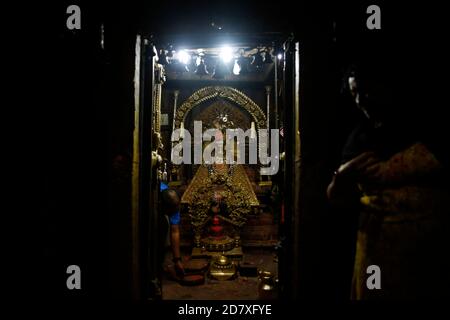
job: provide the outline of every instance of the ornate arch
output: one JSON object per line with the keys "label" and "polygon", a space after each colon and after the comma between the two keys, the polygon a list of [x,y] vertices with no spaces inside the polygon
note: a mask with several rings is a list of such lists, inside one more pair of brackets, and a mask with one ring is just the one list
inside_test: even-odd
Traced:
{"label": "ornate arch", "polygon": [[225,86],[208,86],[210,87],[205,87],[193,93],[177,110],[175,118],[175,128],[180,128],[180,124],[184,121],[188,113],[195,107],[205,101],[218,97],[225,98],[235,103],[249,112],[255,121],[257,129],[266,127],[266,116],[259,106],[251,99],[239,90]]}

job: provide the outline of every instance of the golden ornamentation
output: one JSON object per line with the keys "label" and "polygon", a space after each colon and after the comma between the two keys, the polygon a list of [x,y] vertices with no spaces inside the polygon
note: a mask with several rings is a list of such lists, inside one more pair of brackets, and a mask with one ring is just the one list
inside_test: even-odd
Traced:
{"label": "golden ornamentation", "polygon": [[242,92],[234,88],[222,86],[211,86],[200,89],[190,96],[179,108],[179,110],[176,115],[175,124],[176,128],[180,127],[181,122],[184,122],[187,114],[196,106],[207,100],[219,97],[227,99],[237,104],[249,112],[254,119],[258,128],[264,128],[266,124],[266,116],[259,106],[255,102]]}
{"label": "golden ornamentation", "polygon": [[209,175],[207,166],[201,165],[182,197],[181,202],[188,205],[189,209],[189,214],[196,236],[201,234],[209,218],[208,214],[214,193],[219,189],[226,205],[229,213],[228,217],[220,216],[220,218],[233,226],[238,235],[239,229],[243,227],[247,220],[246,216],[252,211],[252,206],[258,206],[259,202],[253,189],[246,173],[242,165],[235,165],[231,173],[217,170]]}
{"label": "golden ornamentation", "polygon": [[163,66],[157,64],[155,67],[155,81],[153,99],[153,109],[154,113],[153,126],[153,131],[158,133],[161,132],[161,103],[162,89],[162,85],[164,82],[164,70]]}
{"label": "golden ornamentation", "polygon": [[223,252],[224,251],[228,251],[234,248],[235,246],[235,239],[233,239],[227,236],[226,236],[222,239],[215,239],[211,237],[206,238],[201,241],[201,246],[205,248],[208,251],[219,251]]}

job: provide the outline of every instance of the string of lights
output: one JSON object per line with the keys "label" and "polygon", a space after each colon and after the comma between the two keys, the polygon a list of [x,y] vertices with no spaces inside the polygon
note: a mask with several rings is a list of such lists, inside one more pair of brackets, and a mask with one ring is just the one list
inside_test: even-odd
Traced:
{"label": "string of lights", "polygon": [[218,48],[196,49],[186,49],[174,50],[170,47],[166,48],[160,48],[158,51],[158,63],[165,66],[168,72],[181,73],[190,72],[195,74],[200,77],[211,77],[217,79],[222,79],[231,74],[238,75],[243,75],[258,71],[268,64],[273,64],[275,59],[280,59],[283,57],[278,54],[275,58],[273,48],[260,46],[255,48],[248,48],[223,46]]}

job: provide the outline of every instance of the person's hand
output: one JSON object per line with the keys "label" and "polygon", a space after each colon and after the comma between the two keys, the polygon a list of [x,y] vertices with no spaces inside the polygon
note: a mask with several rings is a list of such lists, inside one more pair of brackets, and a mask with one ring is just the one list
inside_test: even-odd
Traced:
{"label": "person's hand", "polygon": [[335,175],[337,179],[346,180],[346,181],[353,180],[353,181],[364,180],[368,175],[372,175],[376,173],[380,161],[373,152],[364,152],[351,160],[340,166],[336,172]]}
{"label": "person's hand", "polygon": [[359,203],[360,192],[357,183],[366,181],[368,173],[367,170],[372,166],[379,163],[379,160],[373,152],[365,152],[352,159],[339,167],[334,174],[333,180],[332,180],[327,189],[327,197],[335,206],[347,206],[351,204]]}
{"label": "person's hand", "polygon": [[383,161],[379,161],[379,162],[374,163],[365,168],[362,175],[363,175],[363,180],[364,182],[375,183],[382,183],[386,182],[387,178],[388,170],[388,163]]}

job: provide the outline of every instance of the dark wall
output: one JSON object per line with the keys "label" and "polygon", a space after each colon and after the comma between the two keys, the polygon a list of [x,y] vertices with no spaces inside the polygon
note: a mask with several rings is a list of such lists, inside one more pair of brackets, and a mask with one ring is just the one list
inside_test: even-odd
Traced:
{"label": "dark wall", "polygon": [[[48,6],[45,13],[47,32],[40,38],[41,76],[38,86],[46,96],[37,116],[44,134],[42,156],[44,157],[42,170],[47,182],[47,189],[37,190],[43,201],[44,210],[42,235],[45,239],[40,250],[44,257],[45,267],[42,287],[51,297],[82,298],[130,297],[131,236],[130,215],[130,173],[134,102],[134,70],[136,27],[131,16],[133,7],[111,6],[105,3],[91,4],[81,1],[81,30],[69,31],[66,27],[66,10],[68,2]],[[66,290],[66,267],[72,264],[79,265],[82,272],[82,290]],[[101,24],[104,24],[104,48],[100,47]]]}

